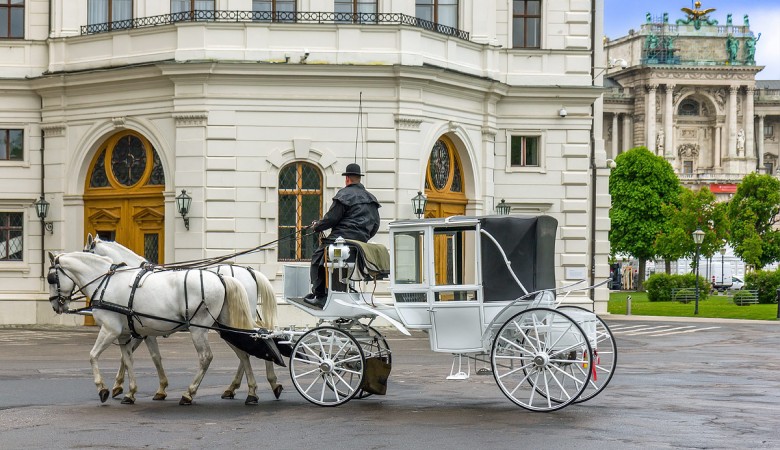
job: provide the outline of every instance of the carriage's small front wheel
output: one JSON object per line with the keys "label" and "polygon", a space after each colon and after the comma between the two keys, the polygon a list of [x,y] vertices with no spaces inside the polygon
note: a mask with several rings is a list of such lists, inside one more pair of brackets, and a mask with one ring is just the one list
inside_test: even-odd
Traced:
{"label": "carriage's small front wheel", "polygon": [[568,370],[569,366],[577,365],[588,367],[592,358],[591,345],[583,329],[571,318],[562,312],[547,308],[530,308],[515,315],[500,328],[492,345],[491,360],[494,377],[501,391],[515,404],[531,411],[551,411],[561,409],[578,399],[587,387],[591,377],[591,370]]}
{"label": "carriage's small front wheel", "polygon": [[349,332],[333,327],[318,327],[302,335],[294,345],[289,365],[291,378],[296,389],[305,398],[312,403],[323,406],[337,406],[350,400],[359,390],[364,376],[365,358],[360,344]]}

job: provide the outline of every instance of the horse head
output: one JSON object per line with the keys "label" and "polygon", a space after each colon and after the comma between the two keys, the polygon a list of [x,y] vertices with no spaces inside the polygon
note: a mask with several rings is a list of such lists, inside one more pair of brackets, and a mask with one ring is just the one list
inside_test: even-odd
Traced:
{"label": "horse head", "polygon": [[[55,254],[49,251],[50,266],[47,276],[50,292],[49,300],[55,312],[60,314],[68,311],[69,304],[74,300],[82,299],[86,295],[85,288],[105,277],[112,268],[112,264],[109,258],[84,252],[76,252]],[[72,298],[77,291],[85,294],[77,298]]]}
{"label": "horse head", "polygon": [[50,292],[49,301],[56,314],[61,314],[67,311],[74,292],[77,288],[76,282],[69,276],[61,266],[59,259],[61,254],[48,253],[51,264],[47,276],[47,281],[49,285]]}

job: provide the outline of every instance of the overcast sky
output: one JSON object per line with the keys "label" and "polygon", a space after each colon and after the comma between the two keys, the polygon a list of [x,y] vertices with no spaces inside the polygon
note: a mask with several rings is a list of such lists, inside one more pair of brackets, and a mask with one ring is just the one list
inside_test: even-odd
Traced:
{"label": "overcast sky", "polygon": [[[716,8],[708,17],[718,20],[718,24],[725,24],[727,14],[732,13],[734,25],[743,25],[743,15],[748,14],[751,29],[757,37],[760,32],[761,36],[756,48],[756,63],[766,67],[757,74],[757,79],[780,80],[780,0],[701,0],[701,9]],[[645,21],[646,13],[650,12],[654,16],[662,16],[664,12],[669,12],[669,22],[673,23],[678,19],[687,17],[680,9],[686,7],[693,9],[693,1],[687,0],[605,0],[604,34],[612,39],[627,35],[629,29],[639,29]]]}

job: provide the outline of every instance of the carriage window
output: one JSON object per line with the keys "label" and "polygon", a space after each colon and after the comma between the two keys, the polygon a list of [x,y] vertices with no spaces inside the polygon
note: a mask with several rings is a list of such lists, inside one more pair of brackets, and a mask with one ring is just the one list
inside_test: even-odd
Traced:
{"label": "carriage window", "polygon": [[22,261],[23,241],[23,213],[0,212],[0,261]]}
{"label": "carriage window", "polygon": [[0,161],[19,161],[23,160],[23,138],[24,134],[22,129],[0,129]]}
{"label": "carriage window", "polygon": [[434,258],[434,266],[436,270],[436,285],[463,285],[476,284],[476,241],[475,237],[476,231],[471,229],[436,228],[434,232],[435,251]]}
{"label": "carriage window", "polygon": [[0,39],[15,38],[24,39],[24,30],[25,4],[24,0],[0,0]]}
{"label": "carriage window", "polygon": [[411,232],[396,233],[394,236],[394,275],[396,284],[421,284],[425,283],[425,266],[423,262],[424,235],[424,231],[409,231]]}
{"label": "carriage window", "polygon": [[278,261],[300,261],[309,260],[318,246],[316,233],[303,233],[303,228],[322,216],[322,193],[323,181],[321,173],[314,165],[303,162],[296,162],[283,167],[279,172],[278,235],[279,239],[278,256]]}

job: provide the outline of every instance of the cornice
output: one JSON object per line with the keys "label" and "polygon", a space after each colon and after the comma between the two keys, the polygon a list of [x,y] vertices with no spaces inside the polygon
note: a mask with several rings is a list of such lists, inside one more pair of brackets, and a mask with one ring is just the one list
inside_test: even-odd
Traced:
{"label": "cornice", "polygon": [[174,117],[176,127],[191,127],[206,126],[208,117],[208,112],[192,112],[190,113],[176,113],[172,114],[173,119]]}

